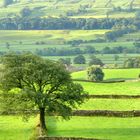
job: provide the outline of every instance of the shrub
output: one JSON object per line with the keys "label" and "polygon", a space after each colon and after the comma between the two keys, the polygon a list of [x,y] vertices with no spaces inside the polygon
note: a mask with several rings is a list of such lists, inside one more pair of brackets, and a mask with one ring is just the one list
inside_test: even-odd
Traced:
{"label": "shrub", "polygon": [[74,58],[74,63],[77,64],[85,64],[86,62],[86,60],[84,56],[83,55],[79,55]]}
{"label": "shrub", "polygon": [[87,71],[88,79],[92,81],[97,81],[95,82],[103,81],[104,75],[103,71],[102,70],[99,66],[94,66],[94,65],[90,67],[87,69]]}
{"label": "shrub", "polygon": [[89,66],[96,65],[98,65],[103,66],[104,64],[100,59],[95,57],[96,56],[92,56],[90,57]]}

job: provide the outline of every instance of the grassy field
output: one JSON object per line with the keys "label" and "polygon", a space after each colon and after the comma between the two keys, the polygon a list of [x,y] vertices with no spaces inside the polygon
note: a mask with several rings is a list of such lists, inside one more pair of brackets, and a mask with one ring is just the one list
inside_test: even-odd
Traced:
{"label": "grassy field", "polygon": [[[1,29],[0,34],[2,34],[4,35],[0,36],[1,43],[0,41],[1,51],[4,51],[26,51],[30,51],[28,50],[34,51],[38,48],[42,49],[45,48],[51,47],[55,48],[59,48],[70,47],[70,45],[66,44],[65,43],[65,42],[73,40],[91,40],[101,37],[99,38],[104,38],[104,34],[110,30],[52,30],[38,31],[40,30],[32,31],[31,30],[25,31],[10,31],[2,30]],[[7,41],[10,45],[8,50],[6,46]],[[41,42],[45,43],[41,45],[42,44],[37,45],[36,42]]]}
{"label": "grassy field", "polygon": [[[110,117],[112,118],[104,117],[72,117],[70,121],[65,121],[58,117],[57,118],[51,117],[46,117],[48,132],[48,136],[61,136],[76,137],[80,137],[97,138],[104,139],[121,140],[119,139],[128,140],[140,140],[139,132],[140,134],[140,128],[139,130],[140,125],[138,122],[140,121],[140,117],[134,118],[118,118]],[[13,116],[0,116],[0,140],[15,140],[18,136],[22,140],[28,140],[31,135],[33,134],[34,128],[37,123],[36,118],[31,118],[28,123],[22,121],[21,117]],[[83,82],[79,82],[89,94],[106,95],[104,94],[117,95],[140,95],[140,82],[135,82],[129,81],[131,82],[117,83],[95,83]],[[115,110],[119,111],[134,110],[140,110],[140,99],[90,99],[85,101],[86,102],[77,109],[86,110]],[[126,79],[136,78],[136,76],[139,72],[139,69],[105,69],[106,79],[110,78],[128,78]],[[80,72],[74,73],[72,75],[73,78],[85,78],[85,72]],[[79,77],[82,75],[84,77]]]}
{"label": "grassy field", "polygon": [[[136,118],[121,118],[93,117],[72,117],[70,121],[65,121],[57,117],[57,119],[53,117],[46,117],[48,132],[48,136],[62,136],[85,137],[105,139],[120,140],[140,140],[140,125],[138,122],[140,121],[140,117]],[[110,3],[107,4],[108,0],[97,0],[93,1],[89,0],[50,0],[44,1],[32,0],[34,1],[21,0],[11,5],[7,6],[7,8],[2,7],[2,0],[0,0],[0,18],[9,17],[14,17],[20,15],[20,11],[25,7],[29,7],[32,11],[31,17],[48,17],[50,16],[55,17],[66,16],[67,12],[71,11],[76,13],[68,18],[107,18],[107,13],[113,9],[113,7],[120,7],[124,9],[129,9],[131,0],[114,0]],[[67,41],[78,40],[88,41],[90,40],[103,39],[106,32],[111,30],[61,30],[31,31],[33,30],[25,31],[4,31],[0,30],[0,51],[6,52],[13,51],[30,51],[35,52],[36,49],[53,48],[57,48],[61,49],[65,48],[72,49],[72,45],[66,44]],[[17,138],[21,140],[28,140],[31,136],[37,123],[36,118],[32,118],[27,122],[23,122],[21,118],[16,116],[0,116],[0,140],[17,140]],[[140,83],[138,80],[137,82],[129,81],[130,82],[118,83],[109,83],[111,84],[103,83],[79,82],[89,94],[106,95],[140,95]],[[136,110],[140,110],[140,99],[90,99],[77,109],[90,110]],[[88,46],[92,46],[98,50],[101,50],[105,47],[116,47],[120,46],[129,48],[134,47],[134,41],[140,39],[140,32],[135,32],[137,33],[128,34],[118,38],[116,42],[90,43],[83,43],[75,47],[84,49]],[[137,78],[140,73],[140,69],[104,69],[105,75],[105,80],[128,79],[133,79]],[[109,65],[118,64],[120,67],[127,58],[132,57],[139,56],[139,54],[120,54],[117,61],[114,60],[114,54],[106,54],[102,55],[96,55],[96,57],[100,58],[104,63]],[[140,0],[134,0],[134,6],[135,10],[131,12],[120,12],[116,11],[109,14],[109,18],[127,18],[134,17],[140,6]],[[82,71],[71,74],[73,79],[87,79],[86,71]],[[56,60],[60,58],[70,58],[73,60],[75,56],[51,56],[45,58]],[[80,13],[77,13],[80,9],[83,5],[83,7],[88,5],[86,12]],[[89,63],[89,55],[84,55]],[[9,42],[9,47],[5,46]]]}
{"label": "grassy field", "polygon": [[[71,46],[67,44],[65,44],[65,42],[75,40],[94,40],[98,38],[104,38],[104,34],[110,30],[50,30],[40,31],[38,30],[34,31],[30,30],[26,31],[19,31],[11,30],[13,31],[6,30],[2,30],[1,29],[0,34],[2,34],[4,35],[0,36],[1,43],[0,41],[1,51],[9,51],[9,49],[7,49],[6,45],[7,41],[10,45],[10,51],[29,51],[29,50],[33,51],[39,48],[41,49],[50,47],[57,48],[62,48],[66,47],[67,48]],[[76,47],[83,48],[84,48],[88,46],[91,46],[99,50],[103,49],[105,47],[116,47],[120,46],[125,47],[133,47],[133,41],[127,41],[126,36],[129,36],[127,35],[123,37],[116,42],[112,42],[96,43],[82,43],[78,46]],[[136,37],[134,38],[139,38],[139,33],[135,33],[132,35]],[[42,44],[36,45],[36,42],[42,42],[45,44]]]}
{"label": "grassy field", "polygon": [[35,119],[33,118],[30,119],[29,122],[25,122],[21,120],[23,119],[21,117],[13,116],[0,116],[0,140],[17,140],[15,139],[20,138],[20,140],[29,140],[30,137],[33,131],[33,129],[35,125]]}
{"label": "grassy field", "polygon": [[85,91],[89,92],[89,94],[105,95],[109,95],[107,94],[112,95],[140,95],[140,82],[131,82],[115,83],[97,83],[81,82],[77,82],[79,83],[84,87]]}
{"label": "grassy field", "polygon": [[69,121],[55,121],[54,118],[51,118],[47,121],[49,121],[49,135],[52,136],[66,136],[85,137],[98,138],[103,139],[122,140],[139,140],[140,138],[139,134],[140,132],[140,128],[139,130],[140,124],[138,123],[140,120],[140,118],[124,118],[126,119],[120,118],[113,118],[95,117],[74,117]]}
{"label": "grassy field", "polygon": [[[3,36],[0,36],[0,51],[7,52],[11,52],[16,51],[14,52],[23,51],[28,51],[35,52],[37,48],[38,49],[52,48],[63,49],[63,48],[70,49],[75,48],[68,44],[64,42],[75,40],[94,40],[98,38],[104,38],[104,34],[110,30],[50,30],[40,31],[38,30],[34,31],[30,30],[26,31],[19,31],[11,30],[13,31],[5,30],[6,31],[1,30],[0,33]],[[76,46],[76,48],[80,48],[82,50],[86,48],[89,46],[93,47],[98,50],[101,50],[106,47],[111,47],[109,48],[121,46],[124,47],[134,47],[133,41],[127,41],[126,36],[123,37],[116,42],[92,43],[80,43],[82,44]],[[99,58],[106,64],[115,64],[122,65],[122,64],[128,57],[132,57],[139,56],[139,54],[120,54],[119,57],[118,61],[114,61],[114,54],[106,54],[102,55],[95,55]],[[48,56],[50,57],[45,57],[55,60],[59,60],[57,59],[62,58],[62,56]],[[86,57],[88,63],[89,59],[89,55],[83,55]],[[135,33],[134,35],[136,39],[136,36],[139,37],[139,33]],[[75,56],[67,56],[68,58],[72,58],[72,61]],[[7,44],[8,42],[9,46],[7,48]],[[42,44],[40,43],[43,42]]]}
{"label": "grassy field", "polygon": [[140,110],[140,99],[90,99],[87,101],[77,109],[84,110],[111,110],[124,111],[129,110],[127,111],[132,110]]}
{"label": "grassy field", "polygon": [[[35,0],[33,1],[21,0],[21,1],[8,6],[7,8],[2,7],[2,0],[0,0],[0,5],[1,7],[0,12],[0,16],[1,18],[6,16],[9,15],[14,16],[16,13],[18,16],[22,8],[28,6],[31,10],[32,8],[32,15],[30,16],[34,17],[34,15],[41,17],[47,17],[49,16],[58,17],[61,15],[66,16],[66,14],[68,11],[72,11],[76,13],[81,7],[80,6],[80,5],[84,6],[88,4],[89,5],[87,9],[86,7],[86,12],[82,13],[78,13],[73,15],[72,18],[102,18],[106,17],[106,13],[111,10],[114,8],[112,7],[117,7],[119,6],[125,9],[130,7],[130,0],[125,0],[121,1],[119,0],[115,0],[110,3],[108,3],[108,0],[97,0],[93,1],[89,0],[75,0],[73,3],[73,0],[66,0],[60,1],[56,0],[46,1],[39,1]],[[121,12],[115,11],[117,12],[110,12],[110,17],[114,18],[127,17],[134,17],[135,15],[135,11],[130,13],[131,12]],[[137,9],[139,6],[140,0],[136,0],[138,1],[134,1],[134,3],[133,7]]]}
{"label": "grassy field", "polygon": [[[134,79],[138,78],[138,76],[140,73],[140,69],[103,69],[103,71],[105,75],[104,80],[117,79],[127,79],[125,80],[130,79]],[[87,71],[78,71],[80,72],[76,72],[72,73],[72,78],[75,79],[82,79],[84,80],[85,79],[86,81],[87,77]]]}
{"label": "grassy field", "polygon": [[[65,121],[57,118],[57,119],[53,117],[46,117],[48,129],[48,132],[49,136],[66,136],[83,137],[87,137],[104,139],[121,140],[119,139],[128,140],[139,140],[140,138],[139,134],[140,132],[140,128],[139,130],[140,124],[138,123],[140,120],[140,118],[115,118],[95,117],[74,117],[69,121]],[[0,116],[0,137],[1,135],[0,140],[14,140],[18,138],[22,140],[28,140],[32,131],[34,123],[34,119],[32,119],[27,123],[22,122],[22,120],[16,117],[12,116]]]}

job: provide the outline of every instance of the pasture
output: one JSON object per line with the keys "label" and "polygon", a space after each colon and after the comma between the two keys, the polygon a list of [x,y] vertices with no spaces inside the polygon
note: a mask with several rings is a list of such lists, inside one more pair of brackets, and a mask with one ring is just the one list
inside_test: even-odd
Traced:
{"label": "pasture", "polygon": [[35,119],[33,118],[30,119],[29,122],[24,122],[21,117],[15,116],[0,116],[0,140],[17,140],[15,139],[20,138],[20,140],[28,140],[30,137],[33,131],[33,129],[35,125]]}
{"label": "pasture", "polygon": [[[34,17],[34,15],[37,17],[46,17],[50,16],[57,17],[62,16],[60,15],[66,16],[68,11],[69,12],[71,11],[75,13],[71,16],[69,17],[74,18],[105,18],[108,11],[110,11],[114,8],[112,7],[121,7],[124,9],[129,9],[131,1],[127,0],[119,1],[115,0],[111,2],[109,2],[106,0],[99,0],[95,1],[85,0],[74,0],[76,1],[71,0],[59,1],[55,0],[47,1],[36,1],[38,0],[31,1],[21,0],[20,2],[16,2],[6,8],[2,7],[2,0],[0,2],[1,9],[0,10],[0,17],[2,18],[8,16],[6,15],[10,15],[12,17],[16,15],[20,15],[20,12],[23,8],[28,6],[32,11],[31,17]],[[114,12],[110,12],[109,16],[112,18],[120,18],[124,17],[125,18],[134,17],[135,15],[135,11],[130,12],[112,11]],[[138,0],[136,2],[135,0],[133,6],[136,10],[139,6],[140,1]],[[78,13],[78,10],[87,5],[88,2],[88,8],[87,6],[84,10],[86,11]]]}
{"label": "pasture", "polygon": [[89,94],[104,95],[139,95],[140,93],[140,82],[130,82],[114,83],[97,83],[81,82],[77,82],[79,83],[84,87],[85,91],[89,92]]}
{"label": "pasture", "polygon": [[[104,34],[110,30],[52,30],[38,31],[40,30],[32,31],[31,30],[25,31],[10,31],[4,30],[6,31],[1,30],[0,33],[4,35],[0,36],[1,43],[0,41],[1,48],[1,51],[8,51],[8,50],[6,46],[7,41],[10,45],[9,48],[10,51],[35,51],[38,47],[38,49],[51,47],[56,48],[66,48],[71,46],[67,44],[65,44],[65,42],[75,40],[90,40],[95,39],[99,37],[104,38]],[[44,42],[41,44],[37,44],[37,42]],[[8,38],[8,41],[7,40]]]}
{"label": "pasture", "polygon": [[[6,30],[5,31],[1,30],[0,33],[3,36],[0,36],[0,51],[3,52],[22,52],[22,51],[26,52],[30,51],[34,53],[37,49],[41,49],[42,50],[48,48],[64,49],[62,48],[68,49],[81,48],[79,49],[83,50],[87,48],[87,46],[93,47],[97,50],[101,50],[106,47],[110,47],[111,48],[120,46],[122,47],[126,47],[133,48],[134,46],[133,41],[135,40],[129,41],[127,41],[127,37],[125,36],[120,39],[119,38],[117,42],[110,42],[94,43],[96,42],[88,43],[90,42],[84,43],[79,44],[81,45],[72,46],[72,45],[67,43],[67,41],[80,40],[86,41],[95,40],[99,38],[104,39],[104,34],[110,30],[48,30],[40,31],[38,30],[34,31],[30,30],[26,31]],[[99,58],[106,64],[118,64],[119,66],[123,64],[123,63],[127,58],[132,57],[139,56],[139,54],[129,54],[123,53],[125,54],[119,54],[119,58],[116,62],[114,59],[114,55],[116,54],[94,54]],[[73,62],[73,59],[76,56],[47,56],[46,58],[57,60],[60,58],[71,58]],[[85,56],[88,64],[89,59],[89,55],[87,54],[83,56]],[[132,35],[138,38],[139,38],[139,33],[135,33]]]}
{"label": "pasture", "polygon": [[[48,48],[65,49],[71,49],[75,48],[83,50],[89,47],[92,47],[99,51],[106,47],[112,48],[121,46],[122,47],[134,48],[134,42],[140,40],[140,31],[124,35],[111,42],[107,41],[104,34],[112,30],[23,30],[0,30],[0,52],[27,52],[29,51],[35,53],[37,49],[44,50]],[[53,17],[57,18],[61,17],[76,18],[97,18],[118,18],[116,19],[125,18],[134,18],[139,10],[140,4],[140,0],[134,0],[131,6],[131,0],[59,0],[18,0],[4,8],[3,5],[2,0],[0,0],[0,18],[21,16],[21,10],[25,7],[29,7],[31,11],[29,18],[39,17],[44,18]],[[127,118],[112,117],[72,116],[70,120],[64,120],[59,117],[46,116],[46,123],[48,131],[48,136],[74,137],[93,138],[116,140],[140,140],[140,117],[125,117]],[[105,74],[104,81],[127,80],[126,82],[108,83],[100,83],[76,81],[75,79],[80,80],[87,80],[86,70],[72,73],[71,76],[75,83],[81,84],[86,92],[90,95],[124,95],[130,96],[135,95],[140,95],[140,81],[138,78],[140,73],[140,69],[103,69]],[[29,140],[35,132],[35,128],[38,123],[38,117],[35,116],[30,118],[28,122],[23,121],[22,117],[17,115],[0,115],[0,140]],[[103,111],[101,110],[120,111],[129,111],[140,110],[140,98],[118,98],[91,98],[91,96],[83,104],[77,107],[77,110],[96,110]],[[102,60],[104,64],[109,65],[110,67],[116,64],[121,67],[126,59],[139,56],[139,54],[131,54],[124,52],[118,55],[119,59],[115,61],[115,54],[98,54],[94,53],[94,55]],[[87,68],[91,54],[84,54],[87,64],[81,65],[77,64],[73,64],[73,61],[76,55],[60,56],[43,56],[46,58],[54,60],[58,60],[60,58],[71,58],[72,61],[72,65]],[[81,43],[77,45],[73,45],[68,41],[74,41],[79,39]],[[122,10],[115,10],[120,7]],[[0,103],[0,113],[2,111]]]}
{"label": "pasture", "polygon": [[[137,79],[140,73],[140,69],[136,68],[138,69],[103,69],[103,71],[105,75],[104,80],[111,80],[115,79],[113,80],[119,79],[123,79],[127,80],[132,79]],[[72,78],[75,79],[87,80],[87,71],[85,70],[86,71],[81,71],[72,73]]]}
{"label": "pasture", "polygon": [[[127,140],[129,139],[134,140],[139,140],[140,138],[139,134],[140,132],[140,128],[139,130],[140,124],[138,123],[140,120],[140,118],[116,118],[96,117],[72,117],[71,120],[67,121],[60,119],[52,117],[46,117],[48,129],[48,135],[51,136],[67,136],[95,138],[105,139],[120,140],[120,139]],[[21,119],[20,121],[19,118],[12,116],[0,116],[1,123],[0,132],[0,139],[3,140],[13,140],[17,139],[17,137],[21,139],[22,140],[27,140],[31,136],[34,124],[34,120],[33,118],[27,123],[23,123]]]}
{"label": "pasture", "polygon": [[[135,140],[140,140],[139,132],[140,134],[140,128],[139,130],[140,125],[138,122],[140,121],[140,117],[132,118],[126,118],[104,117],[86,117],[76,116],[72,117],[68,122],[59,117],[50,117],[46,116],[46,122],[48,129],[48,136],[59,136],[76,137],[95,138],[104,139],[121,140],[119,139],[128,140],[128,139]],[[0,136],[1,136],[0,140],[15,140],[18,136],[22,140],[26,140],[30,138],[34,132],[34,128],[37,123],[37,118],[31,117],[28,122],[23,122],[21,118],[17,116],[13,116],[0,116]],[[102,95],[140,95],[140,81],[136,82],[128,81],[130,82],[118,83],[99,83],[83,82],[79,82],[89,94]],[[121,111],[140,110],[140,99],[105,99],[91,98],[93,99],[86,100],[84,104],[83,104],[76,109],[80,110],[106,110]],[[105,69],[104,71],[106,76],[105,79],[118,78],[131,79],[136,78],[137,74],[139,74],[139,69]],[[72,74],[73,78],[85,79],[86,76],[84,71],[80,72],[76,72]]]}

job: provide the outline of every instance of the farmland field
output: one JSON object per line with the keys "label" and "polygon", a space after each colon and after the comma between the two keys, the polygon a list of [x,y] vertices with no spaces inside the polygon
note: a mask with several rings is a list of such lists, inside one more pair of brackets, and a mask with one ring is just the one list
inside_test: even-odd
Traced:
{"label": "farmland field", "polygon": [[[104,34],[110,30],[50,30],[40,31],[38,30],[34,31],[30,30],[26,31],[18,31],[14,30],[10,31],[6,30],[0,30],[0,34],[4,34],[0,37],[1,42],[0,43],[1,47],[1,51],[8,51],[6,47],[6,45],[7,41],[10,45],[10,50],[13,51],[18,51],[20,50],[27,51],[31,50],[34,51],[38,48],[42,48],[53,47],[59,48],[70,47],[70,45],[66,44],[65,45],[65,41],[79,40],[86,40],[86,41],[90,40],[94,40],[98,38],[104,38]],[[133,47],[133,41],[128,42],[125,38],[129,35],[125,35],[127,36],[121,37],[123,38],[117,41],[119,42],[114,42],[92,43],[88,43],[84,44],[83,42],[80,46],[76,46],[82,48],[89,45],[96,48],[98,50],[100,50],[105,47],[116,47],[120,46],[127,47]],[[137,36],[139,39],[139,34],[137,33],[132,34],[135,35],[135,39]],[[45,44],[35,44],[38,42],[42,42]],[[8,41],[7,39],[8,37]]]}
{"label": "farmland field", "polygon": [[140,82],[130,82],[114,83],[109,83],[111,84],[103,83],[97,83],[81,82],[77,82],[79,83],[84,87],[85,91],[89,92],[91,94],[105,95],[109,95],[107,94],[112,95],[140,95]]}
{"label": "farmland field", "polygon": [[[125,80],[130,79],[137,79],[140,73],[140,69],[104,69],[103,71],[105,74],[104,80],[115,79],[127,79]],[[79,71],[81,72],[76,72],[72,73],[73,80],[74,79],[80,79],[87,80],[87,71]]]}
{"label": "farmland field", "polygon": [[[70,137],[90,138],[102,140],[140,140],[140,49],[140,0],[0,0],[0,140],[35,140],[38,136],[45,135],[52,137],[66,137],[71,140]],[[89,80],[87,76],[87,69],[92,61],[101,68],[104,73],[104,80],[97,82],[102,75],[98,70],[98,80],[95,82]],[[82,103],[83,99],[81,95],[81,91],[88,94],[83,104],[78,106],[75,102]],[[25,114],[27,113],[32,114],[27,122],[21,112]],[[70,119],[64,120],[59,114],[66,118],[70,115]],[[9,53],[14,56],[7,56],[3,58],[4,55]],[[45,119],[46,121],[47,130],[44,132],[45,126]],[[52,61],[44,61],[44,59],[54,60],[54,64]],[[59,60],[64,66],[57,64]],[[65,72],[65,68],[69,71],[69,75]],[[75,60],[80,57],[79,62]],[[40,59],[35,56],[39,55]],[[44,120],[44,128],[43,125],[43,118]],[[78,93],[76,96],[74,93]]]}
{"label": "farmland field", "polygon": [[[128,140],[128,135],[130,140],[140,140],[139,132],[139,127],[140,127],[139,123],[140,119],[139,117],[135,118],[129,118],[99,117],[82,117],[78,116],[72,117],[70,121],[65,121],[58,117],[54,118],[55,117],[46,117],[47,124],[48,130],[48,136],[60,136],[77,137],[81,137],[106,139],[118,140],[122,139],[124,140]],[[23,122],[21,118],[16,116],[8,116],[0,116],[0,130],[1,140],[15,140],[18,135],[21,140],[27,140],[32,134],[37,121],[36,118],[31,117],[28,122]],[[117,83],[97,83],[79,82],[89,94],[106,95],[140,95],[140,82],[135,82],[129,81],[131,82]],[[106,110],[121,111],[140,110],[140,99],[97,99],[96,98],[92,99],[86,100],[84,104],[78,107],[79,110]],[[107,79],[116,77],[117,78],[123,77],[124,78],[136,78],[135,76],[139,73],[139,69],[121,69],[109,69],[105,69],[106,77]],[[73,78],[80,78],[81,74],[85,79],[85,71],[83,72],[76,72],[72,74]]]}
{"label": "farmland field", "polygon": [[[14,4],[10,5],[6,8],[2,7],[2,1],[2,0],[0,1],[0,5],[2,8],[0,10],[0,16],[1,18],[11,14],[11,16],[19,15],[22,8],[27,6],[32,9],[32,17],[36,16],[37,17],[47,17],[49,16],[58,17],[62,15],[64,16],[68,15],[66,13],[73,10],[70,9],[73,9],[74,15],[73,15],[69,17],[76,18],[105,18],[107,12],[112,10],[114,6],[115,7],[119,7],[119,6],[125,9],[130,7],[130,5],[131,1],[127,0],[119,1],[115,0],[109,3],[107,0],[99,0],[95,1],[87,0],[77,0],[73,2],[73,0],[66,1],[68,0],[62,1],[53,0],[49,1],[36,1],[38,0],[30,1],[22,0],[19,2],[15,2]],[[126,17],[126,18],[135,16],[135,11],[129,12],[120,12],[116,11],[114,12],[110,12],[110,17],[113,18],[117,18]],[[89,6],[84,13],[77,13],[77,11],[81,8],[80,5],[84,6],[87,5],[88,2]],[[136,1],[134,1],[134,7],[137,9],[139,6],[140,1],[138,0]]]}
{"label": "farmland field", "polygon": [[[65,121],[57,118],[57,121],[55,118],[51,117],[46,117],[48,129],[48,132],[49,136],[62,136],[87,137],[105,139],[109,139],[118,140],[122,139],[124,140],[128,140],[128,136],[130,140],[139,140],[140,138],[139,134],[140,132],[139,128],[140,126],[139,122],[140,118],[116,118],[96,117],[74,117],[69,121]],[[19,136],[21,140],[26,140],[30,137],[30,133],[32,133],[32,131],[34,124],[34,119],[32,119],[27,123],[23,123],[19,118],[12,116],[1,116],[0,118],[1,122],[1,126],[0,130],[1,136],[0,140],[14,140],[18,137],[19,139]],[[16,124],[20,123],[20,125]],[[10,120],[10,125],[9,123]]]}
{"label": "farmland field", "polygon": [[[40,31],[38,30],[34,31],[30,30],[26,31],[21,31],[11,30],[13,31],[6,30],[2,30],[1,29],[0,34],[4,34],[0,37],[0,51],[3,52],[20,52],[24,51],[26,52],[31,51],[29,52],[34,52],[38,49],[42,49],[51,48],[61,49],[65,48],[70,50],[71,49],[78,48],[82,50],[86,48],[88,46],[93,47],[99,51],[106,47],[114,48],[119,46],[124,47],[132,48],[133,50],[134,45],[134,41],[127,41],[126,36],[123,37],[116,42],[110,42],[94,43],[96,42],[88,43],[82,43],[80,44],[75,47],[65,42],[69,41],[78,40],[88,41],[93,40],[100,38],[104,38],[104,34],[110,30],[50,30]],[[125,54],[118,54],[119,58],[117,61],[114,61],[114,55],[116,54],[94,54],[99,58],[106,64],[115,64],[122,65],[122,64],[127,58],[132,57],[139,56],[139,54],[132,54],[126,53],[128,54],[123,53]],[[47,56],[46,58],[57,60],[63,56],[61,56]],[[62,57],[65,58],[72,58],[72,61],[75,56],[75,55],[71,56],[64,56]],[[84,57],[85,56],[88,63],[89,60],[89,55],[85,53]],[[134,33],[136,39],[136,35],[139,39],[139,35],[138,33]],[[8,43],[8,48],[7,46]]]}
{"label": "farmland field", "polygon": [[27,140],[29,139],[31,134],[32,134],[35,123],[35,119],[33,118],[28,121],[30,122],[26,122],[22,121],[22,118],[21,117],[13,116],[0,116],[0,140],[17,140],[15,139],[20,138],[20,140]]}
{"label": "farmland field", "polygon": [[[0,34],[3,34],[3,36],[0,36],[1,43],[0,41],[1,49],[1,51],[8,51],[5,45],[8,42],[10,44],[10,51],[18,51],[22,50],[23,51],[27,51],[31,50],[34,51],[38,48],[42,48],[53,47],[59,48],[70,47],[70,45],[64,44],[65,41],[80,40],[80,39],[85,40],[90,40],[95,39],[99,37],[103,38],[105,33],[109,31],[110,30],[53,30],[37,31],[2,31],[1,29]],[[45,44],[37,44],[39,45],[35,44],[38,42],[42,42]],[[8,41],[7,40],[8,37]]]}

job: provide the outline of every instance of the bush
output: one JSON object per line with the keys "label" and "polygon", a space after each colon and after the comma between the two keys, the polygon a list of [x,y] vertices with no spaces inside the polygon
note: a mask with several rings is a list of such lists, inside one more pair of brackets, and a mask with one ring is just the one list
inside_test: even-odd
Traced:
{"label": "bush", "polygon": [[83,55],[79,55],[74,58],[74,63],[77,64],[85,64],[86,62],[86,60],[84,56]]}
{"label": "bush", "polygon": [[140,68],[140,57],[136,57],[138,58],[130,58],[125,61],[124,62],[124,67],[127,68]]}
{"label": "bush", "polygon": [[91,60],[89,62],[89,66],[96,65],[98,65],[103,66],[104,64],[100,59],[95,57],[96,56],[91,56],[90,58]]}
{"label": "bush", "polygon": [[92,81],[97,81],[95,82],[103,81],[104,75],[104,74],[101,68],[96,66],[92,66],[88,68],[87,71],[88,79]]}

